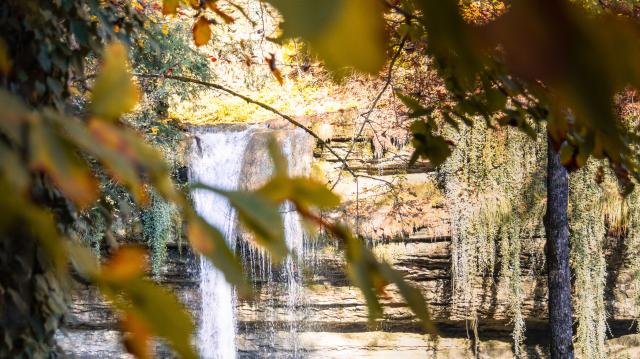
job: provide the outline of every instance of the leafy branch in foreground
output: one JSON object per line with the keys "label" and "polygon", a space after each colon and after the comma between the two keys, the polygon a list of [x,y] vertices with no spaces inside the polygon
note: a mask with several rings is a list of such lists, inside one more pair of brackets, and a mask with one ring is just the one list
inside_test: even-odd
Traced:
{"label": "leafy branch in foreground", "polygon": [[[120,123],[118,119],[137,104],[138,90],[128,70],[126,50],[121,43],[113,43],[105,49],[102,68],[94,83],[89,116],[84,120],[67,116],[50,109],[31,110],[8,93],[0,92],[0,102],[3,112],[0,130],[6,140],[0,147],[0,153],[10,160],[2,164],[23,163],[16,168],[1,167],[3,187],[7,193],[0,201],[13,217],[6,217],[0,224],[3,234],[12,235],[17,228],[33,228],[28,234],[36,238],[52,259],[60,278],[66,278],[69,273],[64,263],[70,261],[78,273],[96,285],[116,310],[125,335],[125,343],[128,350],[139,358],[150,357],[150,340],[152,336],[163,337],[180,356],[186,358],[196,357],[190,338],[193,328],[192,321],[173,295],[145,278],[146,267],[144,251],[125,247],[118,250],[101,266],[92,253],[73,239],[73,234],[61,233],[56,227],[54,218],[46,208],[32,201],[27,190],[39,178],[50,180],[55,188],[81,212],[97,199],[100,190],[90,166],[95,162],[99,163],[113,180],[127,189],[137,203],[143,207],[149,204],[147,185],[162,198],[177,205],[188,223],[187,233],[192,247],[196,252],[207,257],[242,294],[248,291],[242,266],[218,229],[211,226],[194,211],[186,197],[174,187],[165,163],[157,152],[141,140],[137,133]],[[286,172],[286,161],[271,145],[277,172],[275,177],[255,193],[212,190],[227,197],[238,212],[241,222],[256,235],[257,242],[268,249],[276,259],[284,257],[287,253],[279,207],[285,201],[292,201],[298,210],[311,218],[311,208],[329,208],[339,204],[339,199],[322,184],[303,178],[289,178]],[[385,264],[379,264],[364,245],[343,230],[340,235],[347,243],[347,258],[351,263],[354,283],[364,292],[368,302],[374,306],[373,314],[378,315],[380,307],[374,289],[380,290],[387,282],[396,284],[422,320],[427,320],[424,299],[402,281],[402,277]],[[134,98],[119,102],[121,93]],[[422,307],[415,303],[421,298]]]}
{"label": "leafy branch in foreground", "polygon": [[345,226],[341,224],[331,223],[321,216],[314,212],[314,208],[319,209],[327,209],[332,208],[340,204],[340,198],[324,185],[311,179],[298,177],[288,178],[286,171],[287,166],[277,165],[286,161],[275,144],[272,140],[269,147],[276,169],[276,173],[270,181],[256,191],[259,194],[279,205],[285,202],[289,202],[293,204],[296,210],[308,223],[317,225],[325,229],[342,242],[344,246],[347,266],[346,271],[351,281],[360,289],[364,296],[369,310],[369,317],[371,322],[381,316],[383,311],[379,299],[385,292],[385,287],[389,284],[394,284],[409,307],[416,315],[425,330],[432,333],[437,332],[432,324],[426,302],[420,290],[407,283],[401,274],[384,261],[378,260],[371,250]]}

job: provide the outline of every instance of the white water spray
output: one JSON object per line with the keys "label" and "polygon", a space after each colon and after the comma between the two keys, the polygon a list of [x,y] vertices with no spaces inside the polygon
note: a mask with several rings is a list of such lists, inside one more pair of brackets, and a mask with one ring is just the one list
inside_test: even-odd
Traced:
{"label": "white water spray", "polygon": [[[236,357],[235,293],[233,288],[225,279],[222,273],[218,270],[205,258],[201,258],[200,263],[202,310],[198,341],[201,356],[206,359],[228,359]],[[193,149],[191,161],[191,182],[206,184],[213,187],[230,190],[238,187],[244,150],[250,138],[250,130],[235,132],[211,132],[210,131],[196,133],[200,143]],[[235,212],[225,198],[206,190],[196,190],[193,194],[194,208],[206,221],[220,230],[232,248],[235,246],[236,217]]]}
{"label": "white water spray", "polygon": [[[259,178],[272,172],[271,161],[245,162],[245,157],[256,148],[247,147],[258,128],[250,127],[242,131],[226,131],[206,129],[195,131],[198,141],[191,154],[191,182],[206,184],[217,188],[231,190],[242,188],[243,172],[248,171]],[[285,356],[299,357],[298,323],[302,320],[300,310],[304,303],[302,292],[302,272],[298,259],[304,257],[305,233],[299,216],[289,203],[282,207],[286,242],[294,257],[287,258],[281,268],[282,282],[275,281],[270,262],[262,249],[255,248],[253,244],[241,243],[250,249],[248,268],[258,268],[253,274],[266,281],[263,288],[269,293],[276,293],[276,288],[283,285],[286,292],[286,310],[283,317],[277,317],[275,307],[264,311],[275,315],[266,322],[283,320],[289,324],[284,346]],[[206,359],[224,359],[235,358],[237,354],[236,337],[238,333],[236,313],[236,300],[234,290],[226,281],[223,275],[202,257],[200,265],[202,308],[198,341],[201,356]],[[194,206],[197,212],[212,225],[221,230],[231,247],[235,247],[238,232],[235,212],[225,198],[205,190],[198,190],[193,193]],[[313,149],[309,144],[307,135],[301,131],[290,131],[282,141],[283,153],[289,160],[289,171],[292,176],[303,176],[309,174]],[[265,355],[273,354],[276,328],[272,327],[257,334],[266,349]],[[258,303],[264,306],[268,303]]]}

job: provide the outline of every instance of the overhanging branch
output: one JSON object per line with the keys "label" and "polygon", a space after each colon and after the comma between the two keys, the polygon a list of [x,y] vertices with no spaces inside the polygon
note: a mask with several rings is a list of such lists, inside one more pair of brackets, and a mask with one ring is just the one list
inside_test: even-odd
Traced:
{"label": "overhanging branch", "polygon": [[291,117],[266,104],[234,91],[221,85],[193,78],[183,76],[169,75],[152,74],[134,73],[133,75],[140,78],[145,78],[168,79],[201,85],[207,87],[213,88],[231,95],[242,99],[247,102],[255,105],[275,114],[301,129],[317,140],[320,145],[324,147],[343,164],[343,169],[347,170],[353,177],[364,177],[371,178],[390,184],[388,181],[367,176],[359,175],[353,171],[344,158],[340,156],[322,139],[313,131]]}

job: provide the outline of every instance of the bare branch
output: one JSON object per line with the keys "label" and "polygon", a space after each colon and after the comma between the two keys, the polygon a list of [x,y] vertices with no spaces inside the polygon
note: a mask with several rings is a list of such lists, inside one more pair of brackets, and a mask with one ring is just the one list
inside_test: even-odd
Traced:
{"label": "bare branch", "polygon": [[[398,48],[390,62],[384,86],[380,91],[370,106],[368,110],[360,115],[364,120],[352,142],[344,158],[344,162],[345,166],[349,156],[352,152],[355,146],[355,141],[361,136],[365,126],[369,121],[370,115],[372,114],[378,103],[390,85],[392,78],[393,68],[403,49],[407,39],[407,36],[404,36]],[[341,179],[341,174],[339,174],[331,189],[333,190]]]}
{"label": "bare branch", "polygon": [[324,147],[343,164],[343,168],[355,177],[359,177],[350,167],[344,158],[340,157],[332,148],[313,131],[291,117],[266,104],[236,92],[221,85],[192,78],[182,76],[150,74],[134,73],[133,75],[140,78],[146,78],[169,79],[183,82],[192,83],[216,89],[242,99],[248,103],[253,104],[277,115],[286,120],[295,126],[303,130],[317,140],[320,145]]}

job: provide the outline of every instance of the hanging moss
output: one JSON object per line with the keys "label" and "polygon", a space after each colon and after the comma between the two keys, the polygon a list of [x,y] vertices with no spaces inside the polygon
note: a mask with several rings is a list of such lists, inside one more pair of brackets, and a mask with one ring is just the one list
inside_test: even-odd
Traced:
{"label": "hanging moss", "polygon": [[167,257],[167,244],[174,238],[179,239],[181,235],[180,231],[182,226],[178,210],[175,205],[168,203],[152,190],[150,193],[150,205],[146,208],[142,209],[141,214],[144,238],[151,250],[151,267],[153,275],[158,276],[163,265]]}
{"label": "hanging moss", "polygon": [[[439,177],[449,204],[452,232],[452,260],[453,306],[464,311],[468,319],[476,318],[479,295],[473,289],[482,287],[480,281],[488,277],[491,282],[498,279],[500,290],[507,291],[514,329],[513,336],[517,355],[524,340],[524,320],[521,310],[523,295],[522,291],[520,255],[523,250],[522,238],[540,236],[542,229],[542,216],[544,212],[544,160],[546,156],[543,140],[533,141],[520,132],[509,129],[489,130],[485,122],[477,121],[472,127],[463,128],[459,131],[450,130],[448,135],[456,145],[451,157],[439,170]],[[497,278],[494,279],[498,265],[500,269]]]}
{"label": "hanging moss", "polygon": [[[539,136],[534,140],[516,131],[508,129],[490,130],[484,121],[476,121],[473,126],[456,131],[451,129],[445,133],[456,145],[451,157],[439,170],[439,179],[448,203],[451,217],[452,237],[451,247],[452,257],[453,309],[464,314],[468,320],[476,320],[480,296],[476,289],[485,290],[482,284],[498,282],[500,290],[508,294],[513,330],[514,348],[517,356],[521,356],[521,348],[524,340],[525,322],[521,310],[524,298],[522,278],[536,273],[523,273],[520,257],[526,253],[540,253],[530,238],[543,238],[544,231],[542,219],[545,212],[546,138],[543,127],[538,129]],[[633,275],[636,305],[636,316],[640,316],[640,195],[637,190],[624,199],[621,195],[615,178],[604,162],[591,159],[588,165],[570,175],[570,193],[569,214],[571,249],[571,267],[574,278],[574,313],[578,325],[575,339],[577,354],[586,358],[604,358],[607,331],[605,294],[607,273],[605,252],[607,241],[614,236],[625,240],[627,249],[625,263]]]}
{"label": "hanging moss", "polygon": [[574,173],[570,177],[570,200],[569,217],[571,252],[571,267],[574,277],[574,313],[578,323],[576,335],[576,350],[583,356],[589,358],[605,358],[604,342],[606,337],[606,313],[604,299],[604,294],[606,282],[606,265],[604,253],[604,249],[607,233],[605,226],[605,220],[602,206],[593,204],[603,203],[605,191],[595,181],[595,173],[597,169],[597,165],[593,160],[588,165]]}
{"label": "hanging moss", "polygon": [[107,221],[99,208],[96,207],[87,212],[76,225],[79,234],[83,242],[90,247],[96,256],[100,257],[102,246],[102,244],[108,225]]}

